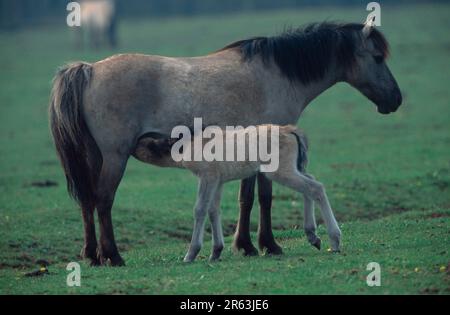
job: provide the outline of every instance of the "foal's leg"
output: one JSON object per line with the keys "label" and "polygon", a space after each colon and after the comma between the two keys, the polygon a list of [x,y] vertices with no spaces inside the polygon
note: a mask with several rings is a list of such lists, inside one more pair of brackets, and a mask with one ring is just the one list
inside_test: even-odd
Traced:
{"label": "foal's leg", "polygon": [[[317,228],[314,211],[314,201],[308,195],[304,194],[304,230],[308,240],[310,244],[320,250],[321,248],[321,240],[316,234],[316,228]],[[307,177],[314,180],[314,177],[308,174],[303,174]]]}
{"label": "foal's leg", "polygon": [[84,245],[81,251],[81,257],[84,258],[89,259],[91,266],[99,265],[99,261],[97,255],[97,241],[95,229],[94,217],[94,213],[95,207],[87,208],[82,209],[82,213],[84,226]]}
{"label": "foal's leg", "polygon": [[204,178],[201,178],[199,184],[198,195],[196,203],[194,210],[194,218],[195,216],[192,238],[189,249],[186,255],[185,254],[184,262],[191,262],[195,259],[199,252],[203,243],[204,226],[206,214],[208,210],[213,204],[216,192],[219,186],[218,180],[212,180]]}
{"label": "foal's leg", "polygon": [[304,195],[304,230],[308,240],[310,244],[317,248],[319,251],[321,248],[321,240],[316,234],[316,229],[317,227],[315,218],[314,213],[314,201],[310,197],[305,194]]}
{"label": "foal's leg", "polygon": [[211,224],[212,232],[213,247],[210,258],[211,261],[218,260],[224,247],[224,243],[220,213],[220,204],[222,188],[221,186],[216,190],[215,198],[212,204],[208,211]]}
{"label": "foal's leg", "polygon": [[258,255],[257,249],[253,246],[250,235],[250,217],[253,204],[254,200],[254,192],[256,181],[256,176],[252,176],[252,177],[242,180],[240,186],[239,197],[240,209],[239,218],[234,238],[233,247],[238,251],[242,249],[244,250],[244,255],[251,256]]}
{"label": "foal's leg", "polygon": [[304,194],[319,204],[325,224],[326,224],[329,237],[330,237],[331,247],[334,252],[339,252],[339,249],[341,233],[333,213],[327,196],[323,184],[309,178],[295,170],[296,171],[288,171],[273,173],[267,173],[272,179],[278,182]]}
{"label": "foal's leg", "polygon": [[100,238],[99,259],[102,264],[106,263],[109,258],[112,266],[122,266],[125,264],[118,251],[115,241],[112,222],[111,211],[116,191],[124,172],[126,164],[127,158],[113,153],[108,154],[103,154],[103,164],[98,183],[97,198],[97,209],[100,228]]}
{"label": "foal's leg", "polygon": [[260,206],[260,216],[258,232],[258,241],[260,250],[263,251],[266,247],[267,251],[267,254],[279,255],[282,254],[282,248],[277,244],[275,240],[272,232],[271,217],[272,195],[272,182],[266,177],[261,173],[257,174],[258,182],[258,194]]}

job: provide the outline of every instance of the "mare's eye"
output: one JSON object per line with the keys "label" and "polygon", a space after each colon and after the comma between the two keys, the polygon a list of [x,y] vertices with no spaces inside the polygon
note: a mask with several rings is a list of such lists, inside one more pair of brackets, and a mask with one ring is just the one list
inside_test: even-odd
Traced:
{"label": "mare's eye", "polygon": [[382,63],[384,59],[383,56],[378,55],[373,57],[376,63],[378,64]]}

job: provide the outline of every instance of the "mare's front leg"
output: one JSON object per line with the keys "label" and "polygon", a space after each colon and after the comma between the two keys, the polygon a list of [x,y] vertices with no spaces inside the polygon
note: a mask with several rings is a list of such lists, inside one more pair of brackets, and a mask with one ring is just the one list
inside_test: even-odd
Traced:
{"label": "mare's front leg", "polygon": [[213,204],[216,192],[219,186],[219,180],[215,179],[205,178],[200,178],[199,182],[198,193],[196,204],[194,208],[194,225],[192,237],[191,241],[190,246],[187,253],[184,258],[184,262],[192,262],[196,257],[200,251],[203,243],[204,225],[207,211]]}
{"label": "mare's front leg", "polygon": [[250,217],[253,204],[254,200],[254,191],[256,183],[256,175],[249,178],[242,180],[241,182],[239,194],[239,201],[240,207],[239,218],[234,238],[233,246],[237,251],[242,250],[244,251],[244,255],[251,256],[258,255],[257,249],[253,246],[250,235]]}
{"label": "mare's front leg", "polygon": [[282,249],[276,242],[273,235],[271,222],[272,190],[272,182],[263,174],[259,172],[258,177],[258,194],[260,206],[260,217],[258,231],[258,241],[261,252],[266,249],[267,254],[278,255],[282,254]]}

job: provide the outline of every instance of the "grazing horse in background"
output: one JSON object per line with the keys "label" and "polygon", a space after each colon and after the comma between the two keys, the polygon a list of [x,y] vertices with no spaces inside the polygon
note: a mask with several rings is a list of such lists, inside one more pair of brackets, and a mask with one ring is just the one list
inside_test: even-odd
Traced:
{"label": "grazing horse in background", "polygon": [[[233,180],[246,178],[259,173],[268,178],[303,194],[305,213],[313,217],[314,210],[313,206],[314,200],[318,203],[326,222],[331,225],[333,232],[332,247],[333,251],[339,251],[340,230],[336,221],[323,186],[310,175],[306,174],[307,156],[308,147],[306,138],[301,131],[292,126],[260,125],[234,131],[226,130],[210,131],[216,136],[212,139],[203,141],[203,134],[196,135],[192,138],[180,140],[184,149],[189,148],[189,159],[174,160],[171,154],[173,140],[165,136],[154,138],[148,135],[140,140],[133,155],[138,159],[147,163],[168,167],[176,167],[188,169],[199,178],[198,195],[194,211],[195,220],[191,243],[188,251],[184,259],[186,263],[194,260],[202,247],[205,218],[209,215],[213,237],[213,246],[209,260],[218,260],[224,247],[222,227],[220,216],[220,203],[223,184]],[[261,166],[268,162],[262,161],[261,156],[251,159],[250,149],[252,144],[262,144],[261,138],[271,139],[271,152],[277,146],[278,169],[265,172]],[[201,150],[212,145],[223,144],[219,158],[212,161],[194,161],[191,157],[195,149],[196,137],[200,139],[198,143],[203,142]],[[235,139],[243,139],[245,156],[242,160],[235,159],[231,161],[227,158],[231,149],[231,156],[235,155]],[[320,250],[321,241],[313,231],[308,236],[309,242]],[[255,145],[253,151],[257,150]]]}
{"label": "grazing horse in background", "polygon": [[81,12],[81,27],[77,28],[77,45],[82,48],[86,42],[93,48],[96,49],[103,46],[108,46],[112,48],[116,47],[117,43],[117,21],[115,1],[113,0],[83,0],[80,2]]}
{"label": "grazing horse in background", "polygon": [[[68,65],[59,71],[55,77],[49,109],[51,129],[57,152],[65,173],[69,191],[82,208],[85,243],[81,253],[94,264],[102,264],[108,260],[113,265],[124,265],[114,238],[111,211],[116,191],[121,180],[129,157],[135,150],[142,136],[149,133],[170,134],[175,126],[182,125],[192,128],[195,117],[201,117],[205,126],[247,126],[264,124],[295,125],[302,112],[313,99],[338,82],[347,82],[374,102],[380,113],[386,114],[396,111],[402,101],[400,90],[385,61],[388,54],[388,45],[383,35],[369,24],[356,24],[316,23],[272,37],[260,37],[239,41],[209,55],[200,57],[180,58],[134,54],[117,55],[92,64],[80,62]],[[241,182],[240,199],[241,208],[234,246],[249,255],[256,251],[250,240],[249,222],[255,184],[255,176]],[[264,176],[257,176],[261,208],[259,236],[260,245],[270,253],[280,252],[281,248],[275,243],[270,226],[271,182]],[[313,232],[317,226],[310,216],[305,216],[305,229],[307,234]],[[94,219],[94,209],[97,209],[100,232],[98,255]],[[333,239],[335,231],[328,229],[329,237]]]}

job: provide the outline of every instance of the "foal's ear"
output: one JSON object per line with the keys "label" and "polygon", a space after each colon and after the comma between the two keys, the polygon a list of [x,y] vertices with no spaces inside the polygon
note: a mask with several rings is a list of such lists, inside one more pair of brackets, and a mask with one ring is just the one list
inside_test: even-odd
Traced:
{"label": "foal's ear", "polygon": [[362,31],[363,34],[366,38],[370,36],[371,33],[374,26],[375,18],[375,16],[369,17],[371,16],[369,16],[365,23],[363,28]]}

